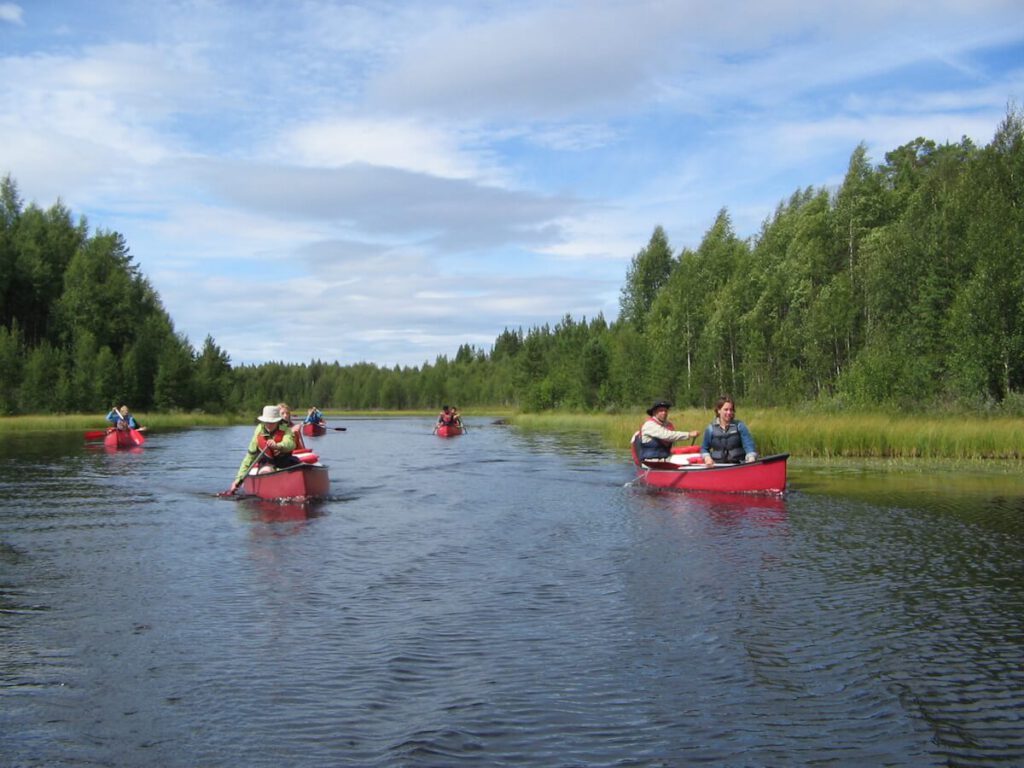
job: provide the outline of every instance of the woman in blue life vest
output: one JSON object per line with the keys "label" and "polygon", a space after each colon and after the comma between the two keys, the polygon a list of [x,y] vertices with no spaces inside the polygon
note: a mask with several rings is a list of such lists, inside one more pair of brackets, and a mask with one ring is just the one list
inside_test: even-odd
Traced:
{"label": "woman in blue life vest", "polygon": [[127,404],[122,404],[119,408],[115,405],[107,415],[106,419],[115,429],[122,430],[129,430],[133,429],[142,430],[129,410]]}
{"label": "woman in blue life vest", "polygon": [[139,425],[132,414],[130,412],[127,405],[122,404],[120,411],[121,418],[125,424],[127,429],[132,430],[144,430]]}
{"label": "woman in blue life vest", "polygon": [[671,454],[672,444],[676,441],[695,438],[700,434],[696,431],[676,431],[673,425],[668,419],[668,409],[673,406],[670,402],[663,400],[658,400],[646,412],[650,418],[641,426],[640,435],[639,456],[640,460],[668,458]]}
{"label": "woman in blue life vest", "polygon": [[718,399],[715,409],[716,419],[705,429],[701,447],[701,454],[705,464],[710,465],[717,463],[739,463],[753,461],[758,457],[754,441],[749,430],[743,422],[735,419],[735,402],[730,395],[723,395]]}
{"label": "woman in blue life vest", "polygon": [[105,418],[111,425],[114,429],[126,429],[127,427],[120,412],[119,406],[115,405],[108,413]]}

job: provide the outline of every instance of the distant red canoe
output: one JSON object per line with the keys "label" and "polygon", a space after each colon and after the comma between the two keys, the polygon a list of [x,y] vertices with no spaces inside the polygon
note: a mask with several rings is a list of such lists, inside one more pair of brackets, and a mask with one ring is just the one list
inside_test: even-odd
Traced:
{"label": "distant red canoe", "polygon": [[104,438],[104,445],[108,448],[130,448],[141,446],[145,440],[144,436],[137,430],[123,430],[109,429]]}
{"label": "distant red canoe", "polygon": [[439,425],[436,429],[436,434],[440,437],[444,437],[444,438],[457,436],[463,434],[463,428],[458,425]]}
{"label": "distant red canoe", "polygon": [[[631,442],[632,457],[637,470],[637,481],[647,486],[664,489],[706,491],[733,493],[765,493],[782,494],[786,487],[788,453],[763,457],[751,462],[736,464],[719,464],[707,466],[701,463],[676,463],[666,460],[649,460],[642,462],[638,458],[637,443],[640,436],[637,432]],[[678,460],[686,461],[686,457],[678,457]]]}
{"label": "distant red canoe", "polygon": [[327,430],[326,424],[322,422],[317,423],[303,423],[302,428],[302,434],[305,436],[321,436],[325,434]]}
{"label": "distant red canoe", "polygon": [[260,474],[248,474],[243,481],[243,488],[246,494],[269,500],[274,499],[300,499],[326,496],[329,492],[329,477],[327,467],[319,463],[301,463],[290,467]]}

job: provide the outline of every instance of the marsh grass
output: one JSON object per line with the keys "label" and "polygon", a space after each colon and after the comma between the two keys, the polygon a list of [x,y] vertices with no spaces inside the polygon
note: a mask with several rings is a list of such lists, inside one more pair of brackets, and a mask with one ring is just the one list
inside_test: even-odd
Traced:
{"label": "marsh grass", "polygon": [[[1008,459],[1024,461],[1024,418],[895,416],[882,414],[814,414],[776,409],[746,409],[737,414],[749,427],[762,454],[789,453],[808,458],[950,459],[959,460]],[[599,434],[608,444],[625,448],[631,436],[647,417],[642,413],[637,415],[573,414],[516,414],[509,421],[525,430],[587,431]],[[711,420],[711,413],[690,409],[678,409],[669,414],[677,430],[703,430]]]}
{"label": "marsh grass", "polygon": [[[60,415],[31,415],[0,418],[0,433],[25,432],[53,432],[92,431],[104,429],[108,426],[103,415],[89,414],[62,414]],[[239,416],[183,413],[159,414],[134,413],[137,422],[151,430],[200,426],[225,426],[244,422]]]}
{"label": "marsh grass", "polygon": [[[1024,418],[987,416],[920,417],[867,413],[826,414],[779,409],[741,409],[737,416],[747,423],[762,455],[787,452],[805,459],[838,459],[851,458],[977,461],[991,459],[1024,460]],[[634,414],[516,413],[510,409],[481,409],[488,417],[504,419],[524,430],[597,433],[606,444],[625,449],[631,436],[647,417],[641,410]],[[0,433],[86,431],[106,428],[103,416],[94,414],[20,416],[0,418]],[[139,414],[135,418],[151,430],[203,426],[224,426],[255,423],[255,416],[180,413],[162,414]],[[702,430],[711,420],[710,412],[694,409],[674,409],[670,416],[678,430]],[[348,418],[422,415],[435,416],[434,411],[326,411],[328,422]],[[466,417],[477,415],[467,410]]]}
{"label": "marsh grass", "polygon": [[[105,429],[108,425],[104,418],[105,414],[55,414],[0,417],[0,434],[19,432],[57,432],[90,431]],[[153,432],[163,429],[209,426],[254,425],[258,411],[251,414],[164,413],[134,413],[137,422]],[[330,427],[333,419],[335,426],[341,426],[346,418],[366,418],[424,416],[435,417],[440,409],[408,411],[389,410],[339,411],[323,411]],[[508,418],[515,412],[508,408],[488,408],[482,410],[489,418]],[[293,418],[300,422],[306,411],[293,408]],[[479,414],[475,412],[464,411],[463,415],[468,418]]]}

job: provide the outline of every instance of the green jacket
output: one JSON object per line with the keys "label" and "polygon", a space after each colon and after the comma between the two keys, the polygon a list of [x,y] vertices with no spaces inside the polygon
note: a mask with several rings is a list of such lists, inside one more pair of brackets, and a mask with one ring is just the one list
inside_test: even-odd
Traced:
{"label": "green jacket", "polygon": [[[270,442],[274,432],[269,432],[263,423],[259,423],[256,428],[250,441],[247,452],[240,465],[234,481],[239,484],[245,477],[256,458],[260,453],[259,439],[262,434]],[[285,454],[292,453],[296,447],[296,439],[293,431],[287,423],[282,422],[281,428],[282,436],[280,442],[273,442],[276,454]]]}

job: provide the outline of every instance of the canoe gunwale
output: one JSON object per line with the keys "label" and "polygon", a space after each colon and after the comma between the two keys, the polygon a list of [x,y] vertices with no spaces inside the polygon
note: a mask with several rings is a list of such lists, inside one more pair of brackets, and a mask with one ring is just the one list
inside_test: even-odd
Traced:
{"label": "canoe gunwale", "polygon": [[754,461],[736,464],[694,465],[674,465],[667,462],[636,462],[637,472],[637,481],[651,488],[668,490],[781,495],[785,493],[788,453],[760,457]]}

